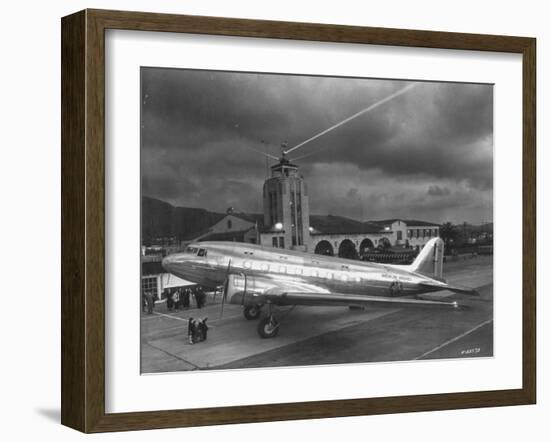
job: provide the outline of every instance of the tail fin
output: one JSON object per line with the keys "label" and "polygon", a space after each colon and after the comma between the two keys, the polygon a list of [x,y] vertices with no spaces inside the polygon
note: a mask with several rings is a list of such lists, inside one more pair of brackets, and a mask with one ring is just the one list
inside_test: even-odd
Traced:
{"label": "tail fin", "polygon": [[413,262],[409,267],[409,270],[442,280],[443,278],[443,265],[444,243],[441,238],[433,238],[425,245]]}

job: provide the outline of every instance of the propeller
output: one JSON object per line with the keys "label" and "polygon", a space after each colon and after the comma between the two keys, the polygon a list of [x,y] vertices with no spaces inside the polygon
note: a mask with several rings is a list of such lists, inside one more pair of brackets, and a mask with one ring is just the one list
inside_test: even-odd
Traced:
{"label": "propeller", "polygon": [[242,298],[242,306],[246,305],[245,304],[245,300],[247,288],[247,279],[245,274],[243,273],[241,274],[244,280],[244,288]]}
{"label": "propeller", "polygon": [[231,267],[231,259],[229,259],[228,265],[227,267],[225,279],[223,289],[221,306],[220,315],[220,319],[222,319],[223,315],[225,302],[227,297],[227,295],[229,288],[229,279]]}

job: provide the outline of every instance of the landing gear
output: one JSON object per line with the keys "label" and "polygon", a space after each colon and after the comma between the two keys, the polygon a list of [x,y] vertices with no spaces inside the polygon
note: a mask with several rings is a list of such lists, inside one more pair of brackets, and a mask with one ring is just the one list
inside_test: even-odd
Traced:
{"label": "landing gear", "polygon": [[256,319],[260,316],[261,312],[261,307],[257,305],[251,305],[249,306],[245,306],[243,311],[244,315],[247,320],[252,320]]}
{"label": "landing gear", "polygon": [[257,330],[260,337],[265,338],[272,338],[278,335],[279,327],[279,323],[274,315],[270,313],[270,315],[264,317],[259,321]]}

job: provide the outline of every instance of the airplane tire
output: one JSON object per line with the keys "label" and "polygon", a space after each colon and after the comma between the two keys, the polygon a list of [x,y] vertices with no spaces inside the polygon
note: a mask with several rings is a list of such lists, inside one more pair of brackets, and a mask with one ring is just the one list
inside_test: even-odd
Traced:
{"label": "airplane tire", "polygon": [[260,316],[261,312],[261,310],[258,306],[254,305],[252,306],[246,306],[244,309],[244,315],[247,320],[252,320],[256,319]]}
{"label": "airplane tire", "polygon": [[279,324],[273,319],[269,316],[265,316],[259,321],[257,330],[260,337],[265,338],[273,338],[278,335],[279,328]]}

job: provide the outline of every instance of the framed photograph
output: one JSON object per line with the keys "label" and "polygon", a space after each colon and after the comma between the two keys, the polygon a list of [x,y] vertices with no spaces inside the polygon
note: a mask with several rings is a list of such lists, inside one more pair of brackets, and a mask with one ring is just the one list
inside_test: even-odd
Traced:
{"label": "framed photograph", "polygon": [[97,432],[529,404],[536,401],[535,298],[536,239],[535,174],[535,38],[96,10],[87,10],[62,18],[62,423],[84,432]]}

